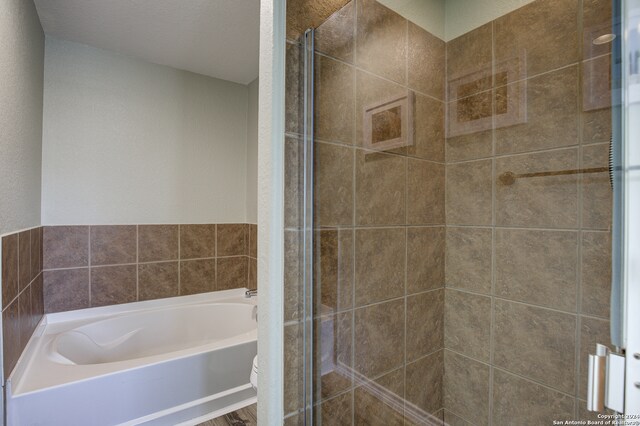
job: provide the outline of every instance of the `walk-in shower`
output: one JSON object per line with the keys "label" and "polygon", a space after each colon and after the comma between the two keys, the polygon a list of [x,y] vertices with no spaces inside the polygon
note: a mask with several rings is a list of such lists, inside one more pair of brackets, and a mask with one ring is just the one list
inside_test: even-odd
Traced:
{"label": "walk-in shower", "polygon": [[617,239],[609,171],[610,141],[620,140],[611,106],[620,82],[616,14],[611,0],[548,0],[403,2],[366,0],[300,1],[288,1],[286,58],[284,419],[285,424],[378,425],[446,424],[457,425],[551,425],[553,421],[597,419],[597,413],[587,411],[588,356],[600,342],[612,346],[611,320],[612,242]]}

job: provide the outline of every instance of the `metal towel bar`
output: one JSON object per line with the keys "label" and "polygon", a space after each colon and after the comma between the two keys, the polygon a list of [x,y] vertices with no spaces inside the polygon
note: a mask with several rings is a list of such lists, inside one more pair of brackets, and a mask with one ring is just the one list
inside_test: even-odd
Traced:
{"label": "metal towel bar", "polygon": [[554,171],[540,172],[517,174],[510,171],[505,172],[498,176],[498,181],[504,185],[512,185],[517,179],[522,178],[540,177],[553,176],[570,175],[579,174],[600,173],[609,171],[609,167],[599,167],[597,168],[592,168],[578,169]]}

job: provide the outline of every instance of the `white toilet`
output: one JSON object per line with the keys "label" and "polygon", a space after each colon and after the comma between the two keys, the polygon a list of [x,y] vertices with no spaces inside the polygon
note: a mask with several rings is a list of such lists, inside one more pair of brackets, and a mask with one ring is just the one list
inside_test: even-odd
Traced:
{"label": "white toilet", "polygon": [[250,376],[250,382],[253,388],[257,391],[257,385],[258,385],[257,381],[258,367],[258,363],[257,356],[255,356],[252,363],[252,368]]}

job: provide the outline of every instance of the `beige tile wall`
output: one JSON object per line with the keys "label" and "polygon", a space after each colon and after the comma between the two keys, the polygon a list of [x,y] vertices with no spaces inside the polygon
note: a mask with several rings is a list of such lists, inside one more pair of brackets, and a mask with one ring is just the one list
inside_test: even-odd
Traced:
{"label": "beige tile wall", "polygon": [[[301,144],[301,48],[297,38],[306,27],[316,26],[315,113],[315,197],[316,242],[314,272],[316,287],[316,361],[330,356],[339,368],[314,367],[317,387],[314,416],[332,424],[415,424],[432,414],[429,421],[465,425],[547,424],[554,420],[590,417],[585,411],[586,355],[597,342],[608,342],[611,194],[606,173],[522,178],[509,185],[501,177],[508,172],[516,174],[606,167],[610,126],[608,99],[610,48],[591,44],[592,38],[609,31],[609,2],[604,0],[538,0],[445,44],[373,0],[331,2],[288,1],[289,11],[305,10],[308,14],[288,13],[286,126],[285,309],[285,424],[300,424],[302,335],[300,326],[302,149]],[[376,101],[405,93],[409,89],[416,93],[414,145],[375,153],[363,147],[362,108]]]}
{"label": "beige tile wall", "polygon": [[9,376],[42,316],[44,311],[43,301],[42,246],[42,226],[30,229],[2,237],[2,312],[3,366],[5,380]]}
{"label": "beige tile wall", "polygon": [[43,232],[43,256],[44,310],[48,313],[184,295],[243,287],[256,288],[257,229],[255,224],[225,224],[177,225],[111,225],[89,226],[45,226]]}
{"label": "beige tile wall", "polygon": [[[446,253],[444,402],[446,423],[455,424],[551,424],[552,420],[585,419],[586,354],[594,349],[595,342],[608,343],[608,312],[610,277],[610,240],[611,194],[607,173],[522,178],[507,186],[498,179],[504,172],[522,173],[547,172],[606,166],[610,133],[610,110],[607,104],[609,75],[590,71],[596,63],[610,64],[609,48],[591,45],[592,31],[609,32],[610,2],[602,0],[538,0],[447,43],[448,117],[464,122],[484,117],[483,107],[491,110],[489,125],[446,139]],[[501,121],[506,109],[526,111],[525,121]],[[517,64],[507,76],[499,72],[502,63],[511,61]],[[487,102],[456,102],[483,93]],[[595,109],[588,98],[594,94],[606,100]],[[455,83],[461,78],[466,87]]]}
{"label": "beige tile wall", "polygon": [[[315,82],[315,163],[314,210],[316,244],[314,270],[316,286],[316,359],[334,362],[334,368],[314,367],[317,387],[314,416],[326,424],[405,424],[428,418],[443,419],[444,322],[445,192],[444,112],[445,108],[445,43],[372,0],[351,1],[317,27]],[[299,421],[301,383],[300,268],[301,155],[300,112],[300,44],[290,32],[287,44],[287,95],[285,277],[285,405],[286,421],[295,424]],[[364,107],[397,95],[406,95],[408,90],[415,92],[415,117],[414,144],[389,151],[374,151],[364,146],[362,112]],[[301,26],[299,15],[288,15],[292,26]]]}

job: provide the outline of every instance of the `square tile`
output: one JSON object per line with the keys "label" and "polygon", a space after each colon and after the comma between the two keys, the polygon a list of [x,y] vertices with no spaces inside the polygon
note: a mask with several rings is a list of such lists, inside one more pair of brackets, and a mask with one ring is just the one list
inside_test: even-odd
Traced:
{"label": "square tile", "polygon": [[489,420],[489,366],[445,349],[444,366],[444,406],[465,418],[474,419],[476,425],[487,425]]}
{"label": "square tile", "polygon": [[576,316],[549,310],[501,300],[497,300],[495,305],[494,346],[494,365],[542,383],[566,393],[574,393],[575,383]]}
{"label": "square tile", "polygon": [[[573,66],[509,85],[514,90],[496,91],[497,102],[501,102],[514,108],[526,109],[526,122],[520,124],[516,123],[506,122],[504,126],[497,127],[495,131],[496,145],[496,153],[503,154],[526,152],[574,145],[578,144],[579,115],[578,108],[578,68]],[[526,98],[522,99],[521,94],[526,90]]]}
{"label": "square tile", "polygon": [[350,148],[317,142],[314,148],[314,220],[317,226],[328,226],[353,225],[354,197],[354,149]]}
{"label": "square tile", "polygon": [[508,60],[518,56],[522,52],[526,52],[526,66],[523,77],[532,76],[577,62],[579,58],[578,12],[579,0],[539,0],[519,8],[514,11],[495,20],[494,27],[495,58],[498,62]]}
{"label": "square tile", "polygon": [[[444,289],[418,294],[407,298],[406,330],[407,334],[406,361],[410,362],[432,353],[444,347],[444,318],[445,308]],[[441,407],[432,406],[430,411],[433,412]]]}
{"label": "square tile", "polygon": [[492,274],[492,228],[447,227],[446,234],[446,286],[469,290],[475,292],[488,294],[491,290]]}
{"label": "square tile", "polygon": [[[583,222],[582,227],[589,229],[595,229],[608,230],[612,227],[613,193],[610,183],[608,171],[604,171],[604,172],[584,174],[580,183],[580,190],[582,195],[581,206],[582,218]],[[586,146],[582,147],[582,168],[602,168],[608,170],[609,156],[609,143]]]}
{"label": "square tile", "polygon": [[447,68],[448,98],[452,100],[472,95],[476,93],[490,89],[493,85],[492,64],[492,23],[488,23],[464,34],[446,43],[447,55]]}
{"label": "square tile", "polygon": [[216,229],[217,247],[217,256],[240,256],[245,254],[246,241],[245,238],[245,228],[244,224],[218,224]]}
{"label": "square tile", "polygon": [[445,66],[446,62],[445,53],[445,42],[417,25],[409,21],[408,24],[408,84],[411,88],[440,100],[444,100],[445,96]]}
{"label": "square tile", "polygon": [[496,273],[495,294],[504,298],[534,304],[566,311],[576,312],[578,266],[578,233],[571,231],[550,231],[503,229],[497,228],[496,233]]}
{"label": "square tile", "polygon": [[362,0],[357,2],[356,57],[356,62],[358,66],[385,78],[402,83],[406,82],[407,32],[407,23],[406,19],[374,0]]}
{"label": "square tile", "polygon": [[492,221],[492,160],[487,160],[476,161],[447,165],[446,170],[446,223],[453,225],[490,225]]}
{"label": "square tile", "polygon": [[216,290],[224,290],[247,287],[247,276],[248,258],[245,256],[239,256],[233,257],[218,258],[216,261]]}
{"label": "square tile", "polygon": [[2,308],[4,309],[17,296],[19,291],[18,278],[18,234],[13,234],[2,237],[2,279],[1,283],[2,287]]}
{"label": "square tile", "polygon": [[51,269],[81,267],[88,265],[89,251],[89,226],[45,226],[43,232],[43,237],[44,269]]}
{"label": "square tile", "polygon": [[334,13],[317,27],[315,33],[315,46],[316,50],[334,58],[339,59],[348,63],[353,63],[354,50],[355,44],[355,1],[349,1],[346,5]]}
{"label": "square tile", "polygon": [[214,291],[216,287],[216,259],[206,259],[202,260],[180,261],[180,295],[187,295],[200,293]]}
{"label": "square tile", "polygon": [[138,265],[138,282],[139,300],[148,300],[178,296],[179,294],[179,286],[178,261],[174,262],[148,263]]}
{"label": "square tile", "polygon": [[356,225],[380,225],[405,224],[405,187],[406,160],[399,156],[361,150],[356,150]]}
{"label": "square tile", "polygon": [[216,257],[216,224],[205,224],[203,225],[180,225],[180,259],[207,258]]}
{"label": "square tile", "polygon": [[443,406],[444,351],[440,350],[415,362],[411,363],[406,366],[406,400],[420,409],[433,414],[438,412]]}
{"label": "square tile", "polygon": [[427,161],[408,159],[407,168],[407,223],[412,225],[437,224],[445,224],[445,165]]}
{"label": "square tile", "polygon": [[28,286],[31,281],[31,244],[30,231],[25,231],[18,233],[18,282],[20,291]]}
{"label": "square tile", "polygon": [[392,426],[400,426],[404,425],[403,414],[403,406],[400,404],[393,404],[391,401],[395,398],[404,398],[405,391],[404,376],[404,369],[400,368],[384,375],[372,381],[363,383],[363,385],[356,388],[354,394],[354,424],[359,425]]}
{"label": "square tile", "polygon": [[315,306],[316,313],[320,313],[329,308],[335,312],[352,308],[354,275],[354,231],[349,229],[342,230],[326,230],[316,231],[315,238],[315,257],[314,272],[316,281],[319,285],[319,292],[317,289],[316,299],[322,306]]}
{"label": "square tile", "polygon": [[148,262],[174,260],[178,260],[178,225],[140,225],[138,228],[138,262]]}
{"label": "square tile", "polygon": [[114,266],[97,267],[91,268],[91,307],[104,306],[133,302],[137,300],[137,270],[136,265],[120,265]]}
{"label": "square tile", "polygon": [[581,313],[607,318],[610,318],[611,273],[612,268],[611,239],[609,232],[583,232],[582,237],[582,255],[581,282],[582,288]]}
{"label": "square tile", "polygon": [[30,238],[31,250],[30,257],[31,261],[30,266],[30,280],[34,280],[42,270],[42,227],[30,229]]}
{"label": "square tile", "polygon": [[470,357],[485,362],[489,362],[490,356],[491,321],[491,298],[484,296],[448,289],[445,296],[444,325],[444,347]]}
{"label": "square tile", "polygon": [[407,279],[406,290],[407,294],[411,294],[443,287],[445,279],[444,274],[445,232],[444,227],[409,227],[407,230]]}
{"label": "square tile", "polygon": [[21,344],[19,305],[16,301],[8,306],[2,313],[3,347],[3,357],[4,377],[8,377],[15,366],[19,358],[22,351]]}
{"label": "square tile", "polygon": [[[501,226],[513,226],[551,228],[576,228],[578,224],[578,178],[576,174],[564,175],[554,173],[574,170],[578,167],[577,148],[498,158],[496,162],[496,225]],[[503,178],[511,173],[517,175],[533,173],[553,173],[548,176],[544,175],[532,177],[520,177],[511,182]]]}
{"label": "square tile", "polygon": [[355,313],[355,337],[354,366],[355,370],[369,378],[374,378],[385,372],[402,366],[404,361],[404,320],[405,312],[404,301],[400,299],[357,309]]}
{"label": "square tile", "polygon": [[406,249],[405,232],[404,228],[387,228],[383,229],[356,229],[355,254],[355,304],[360,306],[404,295],[405,275],[405,253]]}
{"label": "square tile", "polygon": [[79,268],[77,269],[69,269],[45,271],[43,275],[43,279],[44,309],[45,313],[53,313],[88,308],[90,307],[89,276],[89,268]]}
{"label": "square tile", "polygon": [[355,70],[351,65],[323,56],[316,54],[314,68],[315,73],[314,104],[314,136],[319,140],[347,144],[354,144]]}
{"label": "square tile", "polygon": [[90,238],[91,252],[91,265],[110,265],[130,263],[135,263],[137,258],[137,227],[134,225],[106,225],[102,226],[91,226],[91,234]]}
{"label": "square tile", "polygon": [[494,372],[493,387],[493,411],[492,420],[494,424],[540,424],[551,424],[555,421],[561,421],[574,420],[574,399],[566,395],[502,371],[497,368]]}

